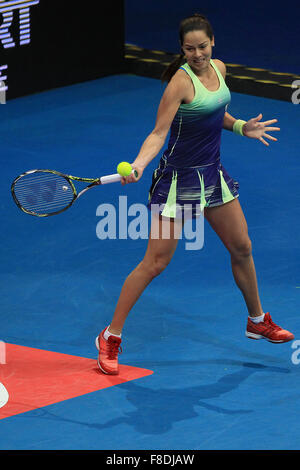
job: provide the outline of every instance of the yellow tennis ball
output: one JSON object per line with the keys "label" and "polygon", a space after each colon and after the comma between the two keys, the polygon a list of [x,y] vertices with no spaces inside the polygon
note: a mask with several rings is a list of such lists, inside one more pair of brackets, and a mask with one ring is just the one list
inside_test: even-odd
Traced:
{"label": "yellow tennis ball", "polygon": [[132,170],[132,169],[131,165],[127,162],[122,162],[118,164],[117,169],[118,174],[122,176],[129,176],[131,174]]}

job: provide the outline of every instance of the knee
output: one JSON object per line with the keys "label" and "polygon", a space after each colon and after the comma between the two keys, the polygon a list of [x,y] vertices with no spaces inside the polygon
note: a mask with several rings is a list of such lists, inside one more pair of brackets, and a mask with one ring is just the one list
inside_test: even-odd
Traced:
{"label": "knee", "polygon": [[248,237],[246,238],[238,241],[238,242],[231,246],[229,248],[230,253],[233,258],[237,259],[246,258],[252,255],[252,243],[251,241]]}
{"label": "knee", "polygon": [[150,260],[149,259],[145,259],[141,262],[145,270],[146,269],[152,279],[156,277],[163,272],[170,262],[172,258],[166,255],[159,255]]}

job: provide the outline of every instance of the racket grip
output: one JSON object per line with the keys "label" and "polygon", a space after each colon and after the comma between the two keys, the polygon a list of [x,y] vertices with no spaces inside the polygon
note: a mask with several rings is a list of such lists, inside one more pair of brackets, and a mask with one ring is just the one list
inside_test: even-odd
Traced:
{"label": "racket grip", "polygon": [[[101,184],[107,184],[116,182],[121,181],[122,176],[117,173],[118,174],[114,174],[101,177],[100,180]],[[137,178],[138,174],[136,170],[133,170],[132,173],[134,173]]]}
{"label": "racket grip", "polygon": [[101,177],[100,180],[101,184],[107,184],[117,182],[121,180],[121,176],[118,174],[111,174],[113,175],[109,175]]}

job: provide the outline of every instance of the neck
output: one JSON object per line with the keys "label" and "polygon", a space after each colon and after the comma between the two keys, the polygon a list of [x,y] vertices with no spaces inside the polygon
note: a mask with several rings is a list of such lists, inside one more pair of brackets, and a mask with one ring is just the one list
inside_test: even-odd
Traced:
{"label": "neck", "polygon": [[206,67],[201,69],[201,71],[197,70],[196,70],[189,64],[188,64],[196,76],[201,77],[209,77],[211,74],[211,70],[210,72],[211,67],[210,66],[210,61],[209,63]]}

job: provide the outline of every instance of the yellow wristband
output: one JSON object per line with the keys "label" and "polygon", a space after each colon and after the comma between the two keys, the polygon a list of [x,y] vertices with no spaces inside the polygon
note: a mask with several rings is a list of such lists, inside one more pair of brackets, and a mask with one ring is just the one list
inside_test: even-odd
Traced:
{"label": "yellow wristband", "polygon": [[233,125],[233,132],[236,134],[244,136],[242,135],[244,135],[242,130],[244,125],[246,122],[246,121],[239,119],[235,121]]}

